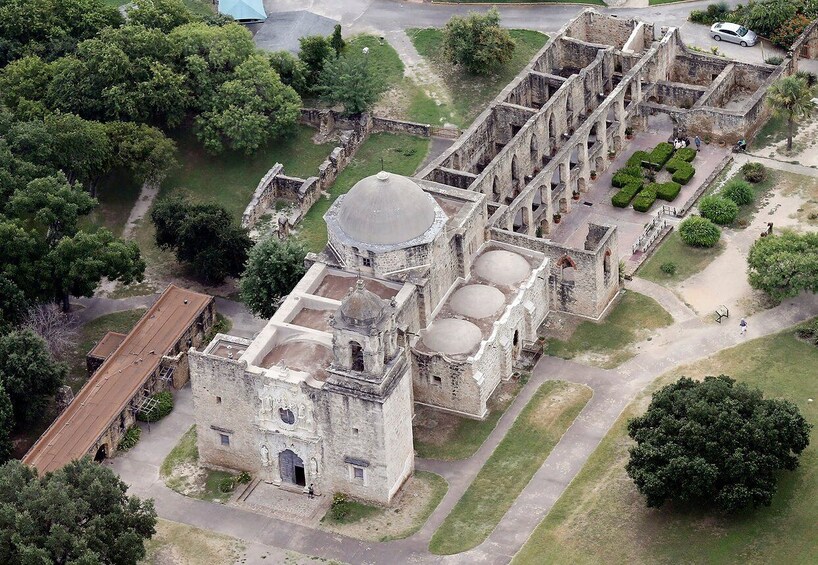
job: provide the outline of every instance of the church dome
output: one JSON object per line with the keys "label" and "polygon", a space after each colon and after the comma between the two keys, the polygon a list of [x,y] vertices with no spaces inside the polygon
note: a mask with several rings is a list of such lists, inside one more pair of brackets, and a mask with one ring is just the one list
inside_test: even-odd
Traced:
{"label": "church dome", "polygon": [[347,325],[359,327],[369,327],[376,326],[383,317],[386,309],[387,303],[375,294],[364,288],[363,280],[359,279],[356,284],[355,288],[343,299],[338,311],[339,318]]}
{"label": "church dome", "polygon": [[406,177],[382,171],[376,175],[365,178],[356,183],[343,199],[338,214],[338,223],[343,232],[352,239],[363,243],[387,245],[406,242],[422,235],[431,227],[435,219],[435,206],[433,200],[414,182]]}

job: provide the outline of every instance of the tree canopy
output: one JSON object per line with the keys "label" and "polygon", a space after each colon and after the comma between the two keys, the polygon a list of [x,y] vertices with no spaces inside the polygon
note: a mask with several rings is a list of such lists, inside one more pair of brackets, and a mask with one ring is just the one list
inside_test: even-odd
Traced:
{"label": "tree canopy", "polygon": [[508,63],[513,55],[515,44],[508,31],[500,27],[500,16],[496,8],[492,8],[484,14],[472,12],[465,16],[453,16],[444,27],[444,48],[452,63],[462,65],[470,74],[487,74],[497,67]]}
{"label": "tree canopy", "polygon": [[240,281],[241,299],[255,315],[265,318],[271,318],[277,309],[279,299],[291,291],[306,271],[304,264],[306,249],[298,240],[291,238],[281,241],[273,236],[257,244],[250,253],[246,268]]}
{"label": "tree canopy", "polygon": [[655,392],[646,413],[628,422],[629,436],[637,443],[630,450],[627,472],[650,507],[660,507],[668,501],[716,507],[724,511],[732,512],[749,506],[770,505],[781,470],[796,470],[799,456],[809,443],[810,426],[792,402],[776,399],[764,399],[761,392],[723,375],[698,381],[685,377]]}
{"label": "tree canopy", "polygon": [[771,235],[757,240],[750,249],[748,256],[748,278],[751,286],[765,292],[775,299],[781,299],[795,296],[803,291],[818,293],[818,233],[797,234],[793,232],[785,232],[780,235]]}
{"label": "tree canopy", "polygon": [[787,150],[791,151],[796,122],[800,118],[808,117],[814,110],[815,106],[811,100],[814,95],[813,90],[808,84],[804,76],[792,75],[777,80],[771,84],[766,93],[766,100],[775,115],[782,117],[787,121]]}
{"label": "tree canopy", "polygon": [[344,113],[348,115],[358,114],[371,108],[377,101],[384,87],[376,78],[370,70],[367,57],[352,57],[344,55],[337,58],[327,60],[321,73],[317,89],[322,99],[332,104],[342,104],[344,108]]}
{"label": "tree canopy", "polygon": [[95,564],[136,565],[145,555],[144,540],[151,538],[155,532],[156,514],[152,501],[127,495],[127,486],[107,467],[96,464],[86,457],[39,478],[35,470],[16,461],[11,461],[0,467],[0,563]]}

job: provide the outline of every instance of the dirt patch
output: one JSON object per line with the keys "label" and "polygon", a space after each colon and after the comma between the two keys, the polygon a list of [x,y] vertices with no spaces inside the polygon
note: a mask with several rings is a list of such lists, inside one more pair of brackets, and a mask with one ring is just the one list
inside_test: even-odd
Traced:
{"label": "dirt patch", "polygon": [[160,519],[157,523],[155,536],[146,543],[147,556],[141,561],[141,565],[207,565],[235,563],[243,558],[244,546],[240,540],[183,524]]}
{"label": "dirt patch", "polygon": [[166,477],[165,481],[168,487],[186,496],[196,497],[200,497],[205,490],[205,486],[207,474],[205,470],[194,463],[185,462],[176,465],[173,469],[172,474]]}
{"label": "dirt patch", "polygon": [[758,151],[758,153],[772,158],[795,163],[810,167],[818,167],[818,119],[811,119],[805,120],[796,128],[796,133],[793,138],[793,150],[788,152],[786,149],[786,136],[780,141],[772,145],[769,149],[765,148]]}
{"label": "dirt patch", "polygon": [[542,337],[549,339],[557,339],[563,341],[568,341],[571,337],[577,328],[584,320],[578,317],[558,312],[550,312],[546,320],[540,328],[538,333]]}
{"label": "dirt patch", "polygon": [[546,399],[538,404],[534,410],[530,412],[528,420],[532,425],[545,430],[553,427],[568,406],[576,403],[583,399],[587,400],[592,394],[590,389],[583,385],[572,383],[561,383],[551,391]]}

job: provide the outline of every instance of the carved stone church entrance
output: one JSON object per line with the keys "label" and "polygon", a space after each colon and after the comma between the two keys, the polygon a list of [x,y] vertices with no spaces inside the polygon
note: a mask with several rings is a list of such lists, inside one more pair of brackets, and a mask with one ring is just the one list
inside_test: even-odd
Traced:
{"label": "carved stone church entrance", "polygon": [[283,481],[302,486],[306,486],[305,470],[303,460],[292,451],[288,449],[283,451],[279,454],[279,460],[280,476]]}

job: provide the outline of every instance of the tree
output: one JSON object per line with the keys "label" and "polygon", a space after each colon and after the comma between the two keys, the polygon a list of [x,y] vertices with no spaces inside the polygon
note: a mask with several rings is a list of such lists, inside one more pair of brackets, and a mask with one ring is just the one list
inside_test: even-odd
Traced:
{"label": "tree", "polygon": [[36,470],[16,461],[9,462],[0,468],[0,563],[101,564],[136,565],[145,555],[144,540],[149,539],[155,534],[156,514],[152,501],[126,495],[128,486],[118,478],[109,467],[98,465],[86,457],[38,478]]}
{"label": "tree", "polygon": [[227,210],[215,204],[192,204],[179,197],[171,197],[157,202],[151,213],[151,218],[156,228],[156,243],[161,248],[174,250],[178,260],[189,263],[194,273],[207,283],[220,283],[228,276],[237,276],[243,271],[252,242],[245,229],[234,224]]}
{"label": "tree", "polygon": [[330,44],[334,51],[335,51],[336,57],[340,57],[341,54],[344,49],[346,44],[342,37],[342,28],[340,24],[336,24],[332,35],[330,39]]}
{"label": "tree", "polygon": [[738,206],[733,200],[719,195],[709,195],[702,198],[698,205],[699,210],[702,216],[719,225],[727,225],[733,222],[738,214]]}
{"label": "tree", "polygon": [[764,399],[760,391],[722,375],[697,381],[684,377],[656,392],[645,414],[629,421],[628,434],[637,444],[630,448],[630,458],[626,468],[640,493],[645,496],[648,507],[660,507],[667,501],[711,506],[730,512],[750,506],[769,506],[776,491],[776,482],[782,470],[795,470],[798,465],[798,457],[808,445],[811,427],[791,402],[777,399]]}
{"label": "tree", "polygon": [[778,236],[772,235],[759,239],[752,245],[748,254],[748,278],[751,286],[765,292],[775,299],[781,299],[798,295],[801,291],[818,292],[818,233],[797,234],[792,232],[785,232]]}
{"label": "tree", "polygon": [[0,337],[0,382],[11,403],[15,421],[27,424],[37,421],[43,414],[50,398],[54,395],[66,376],[68,368],[64,363],[55,362],[51,356],[45,340],[30,329],[26,328],[6,333]]}
{"label": "tree", "polygon": [[1,381],[0,383],[0,464],[3,464],[11,458],[13,451],[13,443],[11,439],[11,434],[14,426],[13,415],[13,411],[10,400],[7,395]]}
{"label": "tree", "polygon": [[307,87],[312,88],[318,84],[321,72],[323,70],[325,61],[329,58],[332,51],[332,46],[327,38],[319,35],[306,36],[299,39],[300,47],[298,57],[305,65],[307,72]]}
{"label": "tree", "polygon": [[787,151],[792,151],[792,143],[795,127],[795,123],[798,118],[807,118],[815,108],[811,100],[813,94],[803,77],[795,76],[788,76],[777,80],[771,84],[767,91],[767,103],[771,108],[774,114],[785,119],[787,123]]}
{"label": "tree", "polygon": [[712,247],[719,241],[721,233],[720,228],[714,224],[709,219],[697,216],[690,216],[681,222],[679,226],[679,233],[682,240],[688,245],[695,247],[703,247],[707,248]]}
{"label": "tree", "polygon": [[134,178],[141,182],[153,182],[161,179],[177,164],[176,157],[176,143],[164,135],[161,130],[144,124],[138,124],[131,122],[110,122],[105,125],[112,148],[112,154],[111,167],[127,169],[133,174]]}
{"label": "tree", "polygon": [[336,59],[328,60],[320,76],[320,82],[317,89],[322,99],[332,104],[342,104],[346,115],[358,114],[371,108],[377,101],[384,87],[370,71],[367,56],[353,58],[342,56]]}
{"label": "tree", "polygon": [[21,322],[24,318],[28,309],[29,304],[25,294],[8,278],[4,274],[0,273],[0,332],[4,332]]}
{"label": "tree", "polygon": [[484,14],[472,12],[467,17],[453,16],[444,28],[444,49],[452,63],[462,65],[470,74],[488,74],[492,69],[510,62],[515,48],[515,44],[508,31],[499,26],[500,16],[497,9],[493,8]]}
{"label": "tree", "polygon": [[279,51],[270,53],[269,57],[271,66],[278,74],[283,84],[292,87],[299,95],[303,95],[307,93],[307,67],[302,61],[287,51]]}
{"label": "tree", "polygon": [[193,21],[194,17],[181,0],[133,0],[127,10],[129,23],[143,26],[147,28],[157,28],[167,33],[178,27]]}
{"label": "tree", "polygon": [[254,314],[263,318],[271,318],[276,311],[279,299],[290,292],[305,273],[304,259],[306,251],[302,243],[292,238],[282,241],[274,237],[270,237],[256,245],[250,253],[246,268],[240,282],[240,287],[242,300]]}

